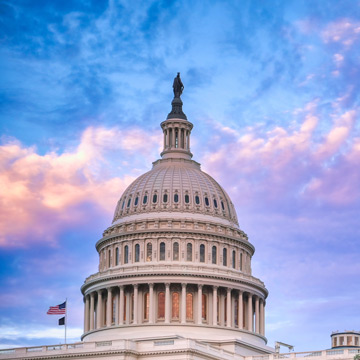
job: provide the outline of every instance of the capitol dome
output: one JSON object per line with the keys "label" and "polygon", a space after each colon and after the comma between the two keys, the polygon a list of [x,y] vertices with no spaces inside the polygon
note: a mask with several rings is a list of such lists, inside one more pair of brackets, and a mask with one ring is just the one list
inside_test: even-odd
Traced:
{"label": "capitol dome", "polygon": [[117,204],[112,222],[96,245],[99,256],[98,272],[88,277],[81,288],[84,298],[84,341],[105,341],[113,339],[188,338],[218,344],[222,342],[234,347],[233,351],[245,355],[249,352],[261,354],[272,352],[266,345],[265,330],[265,304],[268,293],[262,281],[252,275],[251,262],[255,249],[239,226],[234,206],[224,189],[210,176],[200,169],[200,164],[193,160],[190,148],[190,137],[193,126],[182,110],[181,92],[176,84],[178,76],[174,81],[174,97],[171,111],[161,125],[164,136],[161,158],[153,163],[152,169],[135,180],[122,194]]}

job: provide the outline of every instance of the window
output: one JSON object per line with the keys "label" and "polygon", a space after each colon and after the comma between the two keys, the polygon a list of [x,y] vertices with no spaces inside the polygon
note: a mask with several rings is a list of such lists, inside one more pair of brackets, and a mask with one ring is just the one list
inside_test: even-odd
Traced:
{"label": "window", "polygon": [[359,337],[355,337],[355,346],[359,346]]}
{"label": "window", "polygon": [[163,196],[163,202],[166,203],[167,203],[168,199],[168,195],[165,193]]}
{"label": "window", "polygon": [[177,242],[173,243],[173,260],[174,260],[178,261],[179,259],[179,244],[180,243]]}
{"label": "window", "polygon": [[175,148],[178,148],[178,144],[179,146],[178,141],[178,129],[176,129],[175,132]]}
{"label": "window", "polygon": [[189,243],[187,245],[187,261],[192,261],[192,245],[193,244]]}
{"label": "window", "polygon": [[156,203],[157,201],[157,194],[154,194],[153,197],[153,203]]}
{"label": "window", "polygon": [[187,193],[185,196],[185,203],[189,204],[188,203],[190,202],[189,197],[189,196]]}
{"label": "window", "polygon": [[215,199],[213,199],[214,207],[217,208],[218,207],[217,202],[217,200]]}
{"label": "window", "polygon": [[236,254],[234,249],[232,252],[232,266],[235,270],[236,264]]}
{"label": "window", "polygon": [[164,319],[165,317],[165,293],[163,292],[159,292],[158,295],[158,318],[160,319]]}
{"label": "window", "polygon": [[128,246],[127,244],[124,248],[124,263],[127,264],[128,262]]}
{"label": "window", "polygon": [[152,245],[151,243],[147,243],[146,252],[146,261],[152,261]]}
{"label": "window", "polygon": [[243,255],[244,254],[240,253],[240,259],[239,263],[241,263],[239,265],[240,271],[243,271]]}
{"label": "window", "polygon": [[131,202],[131,198],[129,198],[127,205],[127,207],[130,207]]}
{"label": "window", "polygon": [[198,206],[200,203],[200,199],[198,195],[196,195],[195,198],[195,202]]}
{"label": "window", "polygon": [[111,250],[108,250],[108,267],[111,267]]}
{"label": "window", "polygon": [[146,204],[147,202],[147,196],[146,194],[143,198],[143,204]]}
{"label": "window", "polygon": [[205,197],[205,205],[208,206],[209,206],[209,201],[208,197]]}
{"label": "window", "polygon": [[187,293],[186,298],[186,319],[189,320],[193,320],[193,294],[191,293]]}
{"label": "window", "polygon": [[173,292],[172,295],[172,319],[177,320],[179,319],[179,293],[177,292]]}
{"label": "window", "polygon": [[144,295],[144,312],[143,317],[144,315],[144,320],[148,321],[149,319],[149,292],[146,292]]}
{"label": "window", "polygon": [[116,266],[119,265],[119,249],[117,246],[116,251]]}
{"label": "window", "polygon": [[136,207],[138,204],[138,195],[135,199],[134,204]]}
{"label": "window", "polygon": [[221,206],[223,211],[225,211],[225,209],[223,201],[221,201]]}
{"label": "window", "polygon": [[140,249],[140,245],[138,244],[136,244],[135,247],[135,262],[139,262]]}
{"label": "window", "polygon": [[160,244],[160,260],[165,260],[165,244],[166,243],[162,242]]}
{"label": "window", "polygon": [[178,203],[179,199],[179,197],[177,193],[175,194],[174,195],[174,202],[177,203]]}
{"label": "window", "polygon": [[227,266],[227,249],[225,248],[223,248],[223,266]]}
{"label": "window", "polygon": [[336,347],[337,345],[337,339],[338,338],[334,337],[333,342],[333,347]]}
{"label": "window", "polygon": [[342,346],[344,345],[344,338],[342,335],[339,340],[339,345]]}
{"label": "window", "polygon": [[212,249],[212,264],[216,264],[217,262],[217,250],[216,246],[213,246]]}
{"label": "window", "polygon": [[206,294],[202,294],[202,319],[206,321],[207,319],[207,296]]}
{"label": "window", "polygon": [[202,244],[200,246],[200,262],[205,262],[205,246],[206,245]]}
{"label": "window", "polygon": [[123,209],[125,204],[125,200],[124,198],[122,205],[122,209]]}

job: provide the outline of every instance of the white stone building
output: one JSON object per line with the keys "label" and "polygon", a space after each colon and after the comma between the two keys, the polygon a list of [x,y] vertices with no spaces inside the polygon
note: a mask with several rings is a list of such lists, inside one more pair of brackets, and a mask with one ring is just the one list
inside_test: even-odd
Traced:
{"label": "white stone building", "polygon": [[[84,331],[81,342],[73,344],[12,349],[0,351],[0,359],[209,359],[246,359],[263,360],[277,357],[273,348],[268,347],[265,335],[265,308],[268,292],[263,282],[252,275],[251,264],[254,248],[247,236],[239,227],[234,206],[224,189],[210,176],[200,170],[200,164],[193,160],[190,150],[190,137],[193,124],[189,122],[183,112],[180,96],[175,96],[172,102],[172,110],[161,126],[164,136],[164,145],[160,160],[154,161],[152,170],[139,177],[123,193],[116,207],[113,221],[96,245],[99,256],[99,271],[87,278],[81,288],[84,298]],[[320,357],[328,356],[320,352]]]}

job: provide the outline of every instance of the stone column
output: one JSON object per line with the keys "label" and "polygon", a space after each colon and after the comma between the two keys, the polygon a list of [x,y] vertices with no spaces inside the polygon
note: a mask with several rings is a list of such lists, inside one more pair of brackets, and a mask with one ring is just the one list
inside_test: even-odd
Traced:
{"label": "stone column", "polygon": [[231,288],[227,288],[227,318],[227,322],[226,326],[229,327],[231,327],[231,321],[232,323],[231,314]]}
{"label": "stone column", "polygon": [[239,291],[238,300],[238,327],[239,329],[243,329],[243,292],[241,291]]}
{"label": "stone column", "polygon": [[106,320],[106,326],[109,327],[111,326],[112,322],[112,293],[111,288],[108,288],[107,291],[107,303]]}
{"label": "stone column", "polygon": [[170,285],[171,284],[167,283],[165,285],[165,323],[169,323],[170,321]]}
{"label": "stone column", "polygon": [[163,134],[164,136],[163,142],[164,144],[164,151],[166,148],[166,130],[165,129]]}
{"label": "stone column", "polygon": [[134,294],[133,311],[134,316],[133,319],[133,324],[137,324],[138,322],[138,284],[134,284],[133,286],[134,290]]}
{"label": "stone column", "polygon": [[190,131],[189,129],[188,136],[188,149],[190,152]]}
{"label": "stone column", "polygon": [[149,323],[153,323],[154,321],[154,312],[155,314],[154,307],[154,293],[153,291],[154,285],[155,284],[151,283],[149,285]]}
{"label": "stone column", "polygon": [[260,321],[259,314],[259,298],[257,295],[255,298],[255,331],[256,333],[260,333]]}
{"label": "stone column", "polygon": [[164,131],[166,131],[166,140],[165,147],[168,148],[169,146],[169,129],[168,128]]}
{"label": "stone column", "polygon": [[119,286],[119,291],[120,289],[119,296],[119,325],[123,325],[124,319],[124,286]]}
{"label": "stone column", "polygon": [[102,292],[100,289],[98,292],[97,310],[97,323],[96,328],[99,329],[102,327],[102,313],[103,315],[102,306],[103,306],[102,301]]}
{"label": "stone column", "polygon": [[202,285],[199,284],[198,287],[198,324],[202,324]]}
{"label": "stone column", "polygon": [[175,140],[175,127],[173,127],[172,130],[172,148],[175,148],[176,145]]}
{"label": "stone column", "polygon": [[248,330],[252,332],[253,330],[253,313],[252,298],[252,294],[249,294],[248,297]]}
{"label": "stone column", "polygon": [[264,336],[265,336],[265,312],[264,314],[265,308],[265,303],[264,299],[261,299],[260,306],[260,334]]}
{"label": "stone column", "polygon": [[217,291],[218,287],[217,286],[213,286],[213,325],[216,326],[217,324]]}
{"label": "stone column", "polygon": [[84,332],[90,331],[89,330],[89,297],[88,295],[85,295],[84,312]]}
{"label": "stone column", "polygon": [[181,301],[181,322],[182,324],[186,323],[186,283],[182,283]]}
{"label": "stone column", "polygon": [[90,331],[93,330],[94,330],[94,293],[93,291],[90,295]]}

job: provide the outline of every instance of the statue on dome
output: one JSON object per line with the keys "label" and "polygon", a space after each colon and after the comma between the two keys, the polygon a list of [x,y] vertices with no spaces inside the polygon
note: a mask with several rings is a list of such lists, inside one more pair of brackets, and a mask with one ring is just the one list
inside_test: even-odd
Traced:
{"label": "statue on dome", "polygon": [[179,99],[183,91],[184,87],[184,86],[181,80],[180,76],[180,72],[178,72],[176,77],[174,79],[173,85],[174,97]]}

